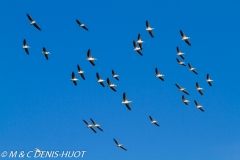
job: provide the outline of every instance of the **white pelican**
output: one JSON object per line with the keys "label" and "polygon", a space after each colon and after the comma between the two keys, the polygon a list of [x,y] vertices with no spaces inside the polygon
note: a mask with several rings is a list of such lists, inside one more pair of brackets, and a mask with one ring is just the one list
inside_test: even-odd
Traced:
{"label": "white pelican", "polygon": [[123,145],[119,143],[118,142],[116,139],[113,139],[117,145],[117,147],[119,147],[125,150],[126,152],[127,150],[127,149],[123,147]]}
{"label": "white pelican", "polygon": [[182,95],[182,102],[186,104],[187,106],[189,102],[189,100],[185,99],[184,95]]}
{"label": "white pelican", "polygon": [[204,112],[203,107],[200,105],[198,103],[195,99],[194,101],[196,105],[196,108],[200,109],[203,113]]}
{"label": "white pelican", "polygon": [[196,83],[196,87],[198,88],[196,88],[201,95],[203,95],[202,91],[203,89],[203,87],[202,89],[198,83],[197,81]]}
{"label": "white pelican", "polygon": [[181,92],[183,92],[188,95],[190,94],[185,90],[187,89],[183,88],[177,84],[175,84]]}
{"label": "white pelican", "polygon": [[47,51],[45,47],[43,47],[43,52],[42,52],[45,56],[48,61],[48,55],[51,53]]}
{"label": "white pelican", "polygon": [[184,58],[184,56],[182,56],[186,53],[181,52],[178,46],[177,48],[176,46],[177,50],[177,55],[181,57],[183,60]]}
{"label": "white pelican", "polygon": [[191,45],[190,40],[189,42],[190,37],[188,37],[184,34],[182,30],[180,30],[180,33],[182,37],[182,41],[183,39],[190,47]]}
{"label": "white pelican", "polygon": [[136,51],[142,56],[143,55],[141,51],[141,48],[136,45],[138,44],[134,41],[133,40],[134,50],[135,51]]}
{"label": "white pelican", "polygon": [[78,20],[76,18],[76,21],[80,27],[81,27],[88,31],[88,28],[82,23]]}
{"label": "white pelican", "polygon": [[158,69],[156,68],[155,67],[156,77],[162,80],[163,82],[164,80],[163,76],[165,75],[159,73]]}
{"label": "white pelican", "polygon": [[84,73],[85,72],[81,69],[79,65],[77,65],[78,71],[78,75],[79,73],[84,80],[85,80]]}
{"label": "white pelican", "polygon": [[29,46],[28,46],[25,39],[23,41],[23,47],[21,48],[24,48],[26,53],[29,55],[28,47],[29,48],[31,47]]}
{"label": "white pelican", "polygon": [[128,109],[131,110],[131,109],[129,104],[133,101],[128,101],[126,95],[126,93],[123,93],[123,100],[122,104],[125,104]]}
{"label": "white pelican", "polygon": [[35,148],[35,150],[34,151],[39,153],[42,154],[44,152],[40,150],[41,149]]}
{"label": "white pelican", "polygon": [[74,72],[72,72],[72,78],[70,80],[75,84],[73,85],[77,86],[77,81],[80,80],[76,78]]}
{"label": "white pelican", "polygon": [[142,35],[138,34],[138,38],[137,43],[138,43],[141,50],[142,50],[142,43],[144,43],[144,41],[142,41],[141,36]]}
{"label": "white pelican", "polygon": [[92,130],[96,133],[96,131],[93,127],[95,126],[91,124],[89,124],[86,120],[82,120],[87,124],[87,128],[93,129]]}
{"label": "white pelican", "polygon": [[92,121],[94,127],[98,128],[99,130],[103,131],[99,124],[97,124],[93,119],[89,119]]}
{"label": "white pelican", "polygon": [[30,20],[30,24],[35,26],[37,29],[41,31],[40,27],[35,23],[37,22],[33,20],[29,14],[27,14],[28,19]]}
{"label": "white pelican", "polygon": [[207,81],[210,86],[212,86],[212,81],[214,80],[211,80],[209,74],[207,74]]}
{"label": "white pelican", "polygon": [[112,77],[119,81],[119,77],[118,79],[119,74],[118,76],[114,71],[113,69],[112,72]]}
{"label": "white pelican", "polygon": [[96,81],[98,82],[104,87],[105,87],[103,82],[106,80],[101,79],[99,74],[97,72],[96,75],[98,80]]}
{"label": "white pelican", "polygon": [[88,58],[87,59],[94,67],[95,65],[94,60],[98,60],[97,59],[92,57],[90,49],[89,49],[87,53]]}
{"label": "white pelican", "polygon": [[193,68],[190,64],[189,62],[188,64],[190,71],[195,72],[193,73],[198,74],[196,71],[196,68]]}
{"label": "white pelican", "polygon": [[158,126],[159,126],[159,125],[156,120],[154,120],[150,115],[149,117],[150,119],[152,124],[154,124]]}
{"label": "white pelican", "polygon": [[116,89],[113,87],[118,86],[116,85],[112,83],[111,83],[109,78],[107,78],[107,81],[108,85],[112,90],[116,92]]}
{"label": "white pelican", "polygon": [[146,21],[146,28],[147,26],[146,30],[147,30],[153,39],[154,36],[152,32],[152,30],[155,28],[151,28],[149,23],[150,22]]}
{"label": "white pelican", "polygon": [[179,65],[187,66],[185,64],[185,62],[180,61],[177,57],[176,59]]}

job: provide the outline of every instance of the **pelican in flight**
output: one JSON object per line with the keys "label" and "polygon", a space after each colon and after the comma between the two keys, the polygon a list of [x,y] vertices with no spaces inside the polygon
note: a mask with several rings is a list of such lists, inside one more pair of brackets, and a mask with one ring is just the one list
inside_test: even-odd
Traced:
{"label": "pelican in flight", "polygon": [[37,29],[41,31],[40,27],[37,25],[35,19],[34,21],[28,13],[27,15],[28,19],[30,20],[30,24],[35,26]]}
{"label": "pelican in flight", "polygon": [[125,150],[126,152],[127,150],[127,149],[123,147],[123,145],[119,143],[118,142],[116,139],[113,139],[115,142],[117,146],[118,147],[119,147]]}
{"label": "pelican in flight", "polygon": [[182,56],[186,53],[181,52],[178,46],[177,48],[176,46],[177,50],[177,55],[181,57],[183,60],[184,58],[184,56]]}
{"label": "pelican in flight", "polygon": [[109,78],[107,78],[107,82],[109,87],[114,91],[116,92],[116,89],[113,87],[118,86],[112,83],[111,82]]}
{"label": "pelican in flight", "polygon": [[101,127],[100,128],[100,124],[97,124],[93,119],[89,119],[92,121],[93,125],[93,127],[95,127],[102,131],[103,131]]}
{"label": "pelican in flight", "polygon": [[43,154],[43,151],[39,150],[41,149],[35,148],[34,152],[35,151],[37,153]]}
{"label": "pelican in flight", "polygon": [[156,76],[158,78],[162,80],[163,82],[164,80],[163,76],[165,75],[159,73],[158,68],[155,68]]}
{"label": "pelican in flight", "polygon": [[183,92],[188,95],[190,94],[185,90],[187,89],[183,88],[177,84],[175,84],[179,90],[179,91]]}
{"label": "pelican in flight", "polygon": [[78,73],[78,75],[79,73],[84,80],[85,80],[84,73],[84,71],[79,67],[81,66],[77,65]]}
{"label": "pelican in flight", "polygon": [[198,88],[196,88],[201,95],[203,95],[202,91],[203,89],[203,87],[202,89],[198,83],[197,81],[196,83],[196,87]]}
{"label": "pelican in flight", "polygon": [[210,86],[212,86],[212,81],[214,80],[211,80],[209,74],[207,74],[207,81]]}
{"label": "pelican in flight", "polygon": [[43,52],[42,52],[45,56],[48,61],[48,55],[51,53],[47,51],[45,47],[43,47]]}
{"label": "pelican in flight", "polygon": [[119,81],[119,77],[118,79],[119,74],[118,76],[114,71],[113,69],[112,72],[112,77]]}
{"label": "pelican in flight", "polygon": [[176,59],[179,65],[187,66],[185,64],[185,62],[180,61],[177,57]]}
{"label": "pelican in flight", "polygon": [[198,74],[196,71],[196,68],[193,68],[190,64],[189,62],[188,64],[190,71],[195,72],[193,73]]}
{"label": "pelican in flight", "polygon": [[70,80],[75,84],[73,85],[77,86],[77,81],[80,80],[76,78],[74,72],[72,72],[72,78]]}
{"label": "pelican in flight", "polygon": [[26,53],[29,55],[28,47],[29,48],[31,47],[29,46],[28,46],[25,39],[23,41],[23,47],[21,48],[24,48]]}
{"label": "pelican in flight", "polygon": [[182,41],[183,39],[190,47],[191,45],[190,40],[189,42],[190,37],[188,37],[184,34],[182,30],[180,30],[180,33],[182,37]]}
{"label": "pelican in flight", "polygon": [[81,27],[88,31],[88,28],[84,25],[86,24],[81,23],[80,21],[76,19],[77,24],[78,22],[79,27]]}
{"label": "pelican in flight", "polygon": [[104,85],[104,81],[106,80],[101,79],[99,73],[96,73],[97,79],[98,79],[97,82],[99,82],[104,88],[105,86]]}
{"label": "pelican in flight", "polygon": [[123,100],[122,104],[125,104],[128,109],[131,110],[131,109],[129,104],[133,101],[128,101],[126,95],[126,93],[123,93]]}
{"label": "pelican in flight", "polygon": [[138,44],[134,41],[133,40],[134,50],[135,51],[136,51],[142,56],[143,55],[141,51],[141,48],[136,45]]}
{"label": "pelican in flight", "polygon": [[87,127],[88,128],[92,129],[93,132],[96,133],[96,131],[93,127],[95,126],[91,124],[89,124],[86,120],[82,120],[86,123]]}
{"label": "pelican in flight", "polygon": [[149,23],[150,22],[146,21],[146,30],[147,30],[153,39],[154,36],[152,32],[153,29],[154,31],[154,28],[151,28]]}
{"label": "pelican in flight", "polygon": [[142,42],[141,36],[142,35],[138,34],[138,38],[137,43],[138,43],[141,50],[142,50],[142,45],[144,42],[143,40]]}
{"label": "pelican in flight", "polygon": [[189,100],[185,99],[184,95],[182,95],[182,102],[186,104],[187,106],[189,102]]}
{"label": "pelican in flight", "polygon": [[149,117],[150,119],[152,124],[155,124],[156,126],[160,126],[159,125],[156,120],[154,120],[150,115]]}
{"label": "pelican in flight", "polygon": [[87,59],[94,67],[95,65],[94,60],[98,60],[97,59],[92,57],[90,49],[89,49],[87,53],[88,58]]}
{"label": "pelican in flight", "polygon": [[198,103],[195,99],[194,101],[196,105],[196,108],[200,109],[203,113],[204,112],[203,107],[200,105]]}

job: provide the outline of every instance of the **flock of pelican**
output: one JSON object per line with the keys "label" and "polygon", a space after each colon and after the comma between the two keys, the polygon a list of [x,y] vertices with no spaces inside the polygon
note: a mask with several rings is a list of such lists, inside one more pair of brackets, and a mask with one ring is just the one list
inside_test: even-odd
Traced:
{"label": "flock of pelican", "polygon": [[[141,39],[141,35],[139,33],[138,36],[137,41],[133,41],[134,51],[138,52],[138,54],[142,56],[143,55],[141,50],[143,49],[143,45],[144,41]],[[96,133],[96,129],[95,128],[99,129],[100,131],[104,131],[103,130],[100,126],[100,124],[98,124],[92,119],[90,119],[92,123],[93,124],[91,124],[85,120],[82,121],[87,125],[87,128],[89,128],[95,133]],[[128,110],[131,110],[130,103],[133,101],[128,100],[125,92],[123,94],[123,99],[122,103],[126,106]],[[97,59],[93,57],[92,56],[90,49],[87,52],[87,60],[93,65],[91,66],[95,66],[95,62]],[[182,30],[180,30],[180,34],[182,38],[182,40],[186,42],[190,47],[191,45],[189,38],[191,37],[187,37]],[[41,31],[40,27],[37,24],[35,20],[34,21],[28,13],[27,16],[30,22],[30,24],[37,28],[40,32]],[[149,23],[150,22],[146,21],[146,31],[148,31],[151,37],[154,38],[153,32],[154,28],[151,28]],[[118,85],[112,83],[108,77],[107,80],[107,85],[115,92],[116,92],[116,88],[114,88]],[[164,81],[164,75],[159,72],[158,68],[155,68],[156,78],[158,78],[163,81]],[[72,72],[71,78],[70,80],[75,84],[73,85],[77,86],[77,81],[79,81],[74,72]],[[105,87],[104,82],[105,80],[101,79],[99,73],[96,73],[97,81],[101,86]],[[22,47],[29,56],[29,50],[27,50],[31,47],[27,45],[26,39],[24,39],[23,42],[23,47]],[[77,66],[78,74],[83,78],[81,79],[85,80],[84,72],[78,64]],[[189,94],[186,89],[186,88],[181,87],[179,84],[175,84],[178,89],[182,92],[188,95],[190,95]],[[42,52],[43,53],[47,61],[50,53],[44,46]],[[81,23],[80,21],[76,19],[77,24],[81,27],[87,31],[89,31],[85,24]],[[184,58],[184,54],[186,53],[181,52],[179,47],[175,47],[177,48],[177,56],[180,56],[183,60]],[[196,88],[198,92],[202,95],[203,95],[203,91],[202,93],[203,87],[202,89],[197,81],[196,84]],[[203,106],[201,106],[195,99],[194,101],[197,109],[200,109],[203,113],[204,111]],[[154,120],[151,116],[149,116],[151,123],[159,127],[160,126],[157,121],[158,120]],[[198,74],[195,68],[192,67],[190,63],[188,63],[188,66],[190,70],[191,71],[197,75]],[[112,77],[118,81],[119,81],[119,75],[116,74],[114,70],[112,70]],[[127,150],[126,148],[115,139],[113,139],[117,146],[118,147]],[[206,80],[209,85],[212,86],[212,79],[210,79],[210,75],[208,73],[207,76],[207,80]],[[187,106],[190,101],[186,99],[184,95],[182,95],[182,102],[186,104]],[[176,59],[179,65],[186,66],[185,62],[181,61],[177,58]],[[41,151],[36,149],[37,153]]]}

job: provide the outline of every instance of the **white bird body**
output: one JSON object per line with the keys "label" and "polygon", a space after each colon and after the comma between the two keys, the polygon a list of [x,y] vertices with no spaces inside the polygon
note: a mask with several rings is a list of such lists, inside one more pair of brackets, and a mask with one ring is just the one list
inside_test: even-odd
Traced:
{"label": "white bird body", "polygon": [[151,28],[150,26],[146,28],[147,31],[151,31],[155,29],[156,28]]}
{"label": "white bird body", "polygon": [[98,59],[92,57],[88,57],[87,60],[91,61],[96,60]]}
{"label": "white bird body", "polygon": [[106,80],[100,79],[96,81],[99,82],[99,83],[104,81]]}
{"label": "white bird body", "polygon": [[165,76],[162,74],[157,74],[156,76],[157,78]]}
{"label": "white bird body", "polygon": [[24,44],[22,48],[26,49],[24,48],[30,48],[30,46],[25,45]]}
{"label": "white bird body", "polygon": [[121,103],[123,104],[128,104],[132,102],[133,101],[130,101],[126,100]]}
{"label": "white bird body", "polygon": [[85,72],[81,70],[77,72],[80,74]]}
{"label": "white bird body", "polygon": [[112,84],[108,85],[111,87],[118,86],[116,84]]}

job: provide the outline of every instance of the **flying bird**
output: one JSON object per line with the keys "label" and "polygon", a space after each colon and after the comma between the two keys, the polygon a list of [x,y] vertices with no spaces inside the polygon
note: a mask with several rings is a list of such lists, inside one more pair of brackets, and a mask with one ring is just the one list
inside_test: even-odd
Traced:
{"label": "flying bird", "polygon": [[76,78],[74,72],[72,72],[72,78],[70,80],[75,84],[73,85],[77,86],[77,81],[80,80]]}
{"label": "flying bird", "polygon": [[34,151],[41,154],[44,152],[39,149],[37,148],[36,147]]}
{"label": "flying bird", "polygon": [[181,52],[178,46],[177,48],[176,46],[177,50],[177,55],[181,57],[183,60],[184,58],[184,56],[182,56],[186,53]]}
{"label": "flying bird", "polygon": [[203,113],[204,112],[203,107],[200,105],[198,103],[195,99],[194,101],[196,105],[196,108],[200,109]]}
{"label": "flying bird", "polygon": [[97,124],[93,119],[89,119],[92,121],[93,125],[93,127],[95,127],[102,131],[103,131],[99,124]]}
{"label": "flying bird", "polygon": [[37,25],[35,19],[34,21],[28,13],[27,15],[28,19],[30,20],[30,24],[35,26],[37,29],[41,31],[40,27]]}
{"label": "flying bird", "polygon": [[119,147],[125,150],[126,152],[127,150],[127,149],[123,147],[123,145],[119,143],[118,142],[116,139],[113,139],[117,145],[117,147]]}
{"label": "flying bird", "polygon": [[142,56],[143,55],[141,51],[141,48],[136,45],[138,44],[134,41],[133,40],[134,50],[135,51],[136,51]]}
{"label": "flying bird", "polygon": [[190,40],[189,42],[190,37],[188,37],[184,34],[182,30],[180,30],[180,33],[182,37],[182,41],[183,39],[190,47],[191,45]]}
{"label": "flying bird", "polygon": [[141,36],[142,35],[138,34],[138,38],[137,42],[141,50],[142,50],[142,45],[144,42],[143,40],[142,42]]}
{"label": "flying bird", "polygon": [[119,74],[118,76],[114,71],[113,69],[112,72],[112,77],[119,81],[119,77],[118,79]]}
{"label": "flying bird", "polygon": [[81,23],[80,21],[76,19],[77,24],[78,22],[79,27],[81,27],[88,31],[88,28],[84,25],[86,24]]}
{"label": "flying bird", "polygon": [[97,59],[92,57],[90,49],[89,49],[87,53],[88,58],[87,59],[94,67],[95,65],[94,60],[98,60]]}
{"label": "flying bird", "polygon": [[189,102],[189,100],[185,99],[184,95],[182,95],[182,102],[186,104],[187,106]]}
{"label": "flying bird", "polygon": [[190,94],[185,90],[187,89],[183,88],[177,84],[175,84],[179,90],[179,91],[183,92],[188,95]]}
{"label": "flying bird", "polygon": [[101,79],[99,73],[96,73],[97,79],[98,79],[97,82],[99,82],[104,88],[105,86],[104,85],[104,81],[106,80]]}
{"label": "flying bird", "polygon": [[131,109],[129,104],[133,101],[128,101],[126,95],[126,93],[123,93],[123,100],[122,104],[125,104],[128,109],[131,110]]}
{"label": "flying bird", "polygon": [[149,117],[150,119],[152,124],[155,124],[156,126],[160,126],[159,125],[156,120],[154,120],[150,115]]}
{"label": "flying bird", "polygon": [[107,78],[107,82],[109,87],[114,91],[116,92],[116,89],[114,88],[116,85],[112,83],[111,83],[109,78]]}
{"label": "flying bird", "polygon": [[154,31],[154,28],[151,28],[149,23],[150,22],[146,21],[146,30],[147,30],[153,39],[154,36],[152,32],[153,29]]}
{"label": "flying bird", "polygon": [[28,47],[29,48],[31,47],[29,46],[28,46],[25,39],[23,41],[23,47],[21,48],[24,48],[26,53],[29,55]]}
{"label": "flying bird", "polygon": [[41,52],[45,55],[46,59],[47,61],[48,59],[48,55],[51,53],[47,51],[45,47],[43,47],[43,52]]}
{"label": "flying bird", "polygon": [[93,127],[95,126],[91,124],[89,124],[86,120],[82,120],[86,123],[87,127],[88,128],[92,129],[93,132],[96,133],[96,131]]}
{"label": "flying bird", "polygon": [[187,66],[185,64],[185,62],[180,61],[177,57],[176,59],[179,65]]}
{"label": "flying bird", "polygon": [[158,78],[162,80],[163,82],[164,80],[163,76],[165,75],[159,73],[158,68],[155,68],[156,76]]}
{"label": "flying bird", "polygon": [[198,88],[196,88],[201,95],[203,95],[202,91],[203,89],[203,87],[202,89],[198,83],[197,81],[196,83],[196,87]]}
{"label": "flying bird", "polygon": [[79,73],[84,80],[85,80],[84,73],[85,72],[81,69],[79,65],[77,65],[78,71],[78,75]]}
{"label": "flying bird", "polygon": [[195,72],[193,73],[198,74],[196,71],[196,68],[193,68],[190,64],[189,62],[188,64],[190,71]]}
{"label": "flying bird", "polygon": [[207,81],[210,86],[212,86],[212,81],[214,80],[211,80],[209,74],[207,74]]}

